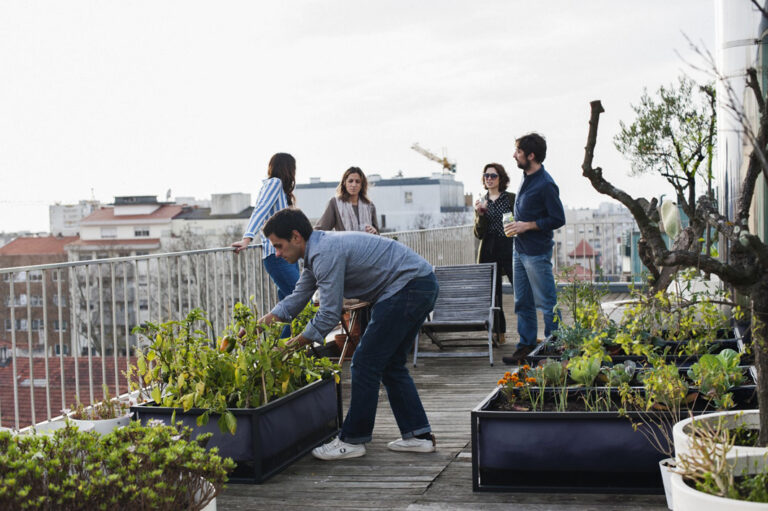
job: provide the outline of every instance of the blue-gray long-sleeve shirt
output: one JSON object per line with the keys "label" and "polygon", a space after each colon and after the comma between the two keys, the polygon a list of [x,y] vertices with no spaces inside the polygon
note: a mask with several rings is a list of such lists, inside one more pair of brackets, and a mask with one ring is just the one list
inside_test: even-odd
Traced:
{"label": "blue-gray long-sleeve shirt", "polygon": [[535,222],[539,229],[526,231],[515,238],[515,250],[525,255],[543,255],[553,248],[553,231],[565,225],[565,216],[562,204],[559,197],[559,190],[551,176],[542,165],[539,170],[529,175],[524,174],[515,200],[514,209],[515,221]]}
{"label": "blue-gray long-sleeve shirt", "polygon": [[319,293],[320,307],[316,315],[308,324],[302,335],[313,341],[320,341],[339,323],[344,298],[354,298],[373,303],[389,298],[399,291],[412,279],[429,275],[433,270],[428,262],[409,248],[391,239],[360,232],[335,232],[313,231],[306,245],[303,270],[293,292],[274,307],[271,313],[284,320],[292,319],[301,311],[317,289]]}

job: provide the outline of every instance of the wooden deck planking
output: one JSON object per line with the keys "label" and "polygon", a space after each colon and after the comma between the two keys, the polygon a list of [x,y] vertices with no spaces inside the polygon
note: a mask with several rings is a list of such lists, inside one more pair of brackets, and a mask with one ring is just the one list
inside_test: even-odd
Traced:
{"label": "wooden deck planking", "polygon": [[[425,511],[494,510],[508,509],[569,511],[574,510],[666,510],[664,495],[551,494],[535,493],[473,492],[471,477],[470,412],[494,387],[496,382],[510,367],[503,364],[501,358],[514,352],[515,317],[507,312],[509,343],[494,349],[494,367],[489,366],[488,358],[423,358],[416,369],[409,365],[437,439],[437,452],[426,454],[395,453],[386,449],[386,443],[400,436],[383,388],[380,392],[377,418],[372,442],[366,445],[368,454],[360,458],[331,462],[315,460],[310,453],[262,485],[230,485],[217,499],[218,509],[241,510],[344,509]],[[345,361],[343,375],[343,396],[345,411],[349,401],[349,363]],[[420,339],[420,350],[436,349],[428,339]]]}

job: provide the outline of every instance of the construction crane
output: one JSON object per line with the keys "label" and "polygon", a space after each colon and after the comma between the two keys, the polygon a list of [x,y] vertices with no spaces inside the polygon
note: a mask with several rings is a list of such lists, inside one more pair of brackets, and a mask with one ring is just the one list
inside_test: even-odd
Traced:
{"label": "construction crane", "polygon": [[428,158],[441,164],[443,168],[443,170],[447,172],[456,173],[456,162],[451,162],[445,157],[440,157],[436,155],[430,151],[422,147],[418,143],[414,143],[411,147],[412,149]]}

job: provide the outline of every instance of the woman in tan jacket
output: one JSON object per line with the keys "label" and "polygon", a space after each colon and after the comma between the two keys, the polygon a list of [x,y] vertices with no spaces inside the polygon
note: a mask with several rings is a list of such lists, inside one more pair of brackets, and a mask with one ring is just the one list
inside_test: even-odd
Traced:
{"label": "woman in tan jacket", "polygon": [[375,206],[367,197],[367,180],[362,170],[357,167],[350,167],[345,172],[337,188],[336,197],[331,198],[325,211],[320,219],[316,224],[314,228],[318,230],[362,231],[377,235],[379,231]]}

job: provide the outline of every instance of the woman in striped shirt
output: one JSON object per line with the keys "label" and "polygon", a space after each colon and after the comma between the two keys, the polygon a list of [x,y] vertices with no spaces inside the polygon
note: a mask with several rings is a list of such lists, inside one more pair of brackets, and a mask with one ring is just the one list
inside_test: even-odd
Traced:
{"label": "woman in striped shirt", "polygon": [[258,232],[261,239],[263,264],[268,274],[278,288],[278,298],[281,300],[292,293],[299,276],[299,270],[298,263],[291,264],[281,258],[276,257],[274,248],[268,239],[260,232],[267,219],[277,212],[295,203],[293,192],[295,185],[295,172],[296,166],[295,159],[288,153],[276,153],[270,160],[268,170],[268,179],[264,180],[254,209],[249,221],[242,240],[232,244],[236,254],[247,248]]}

